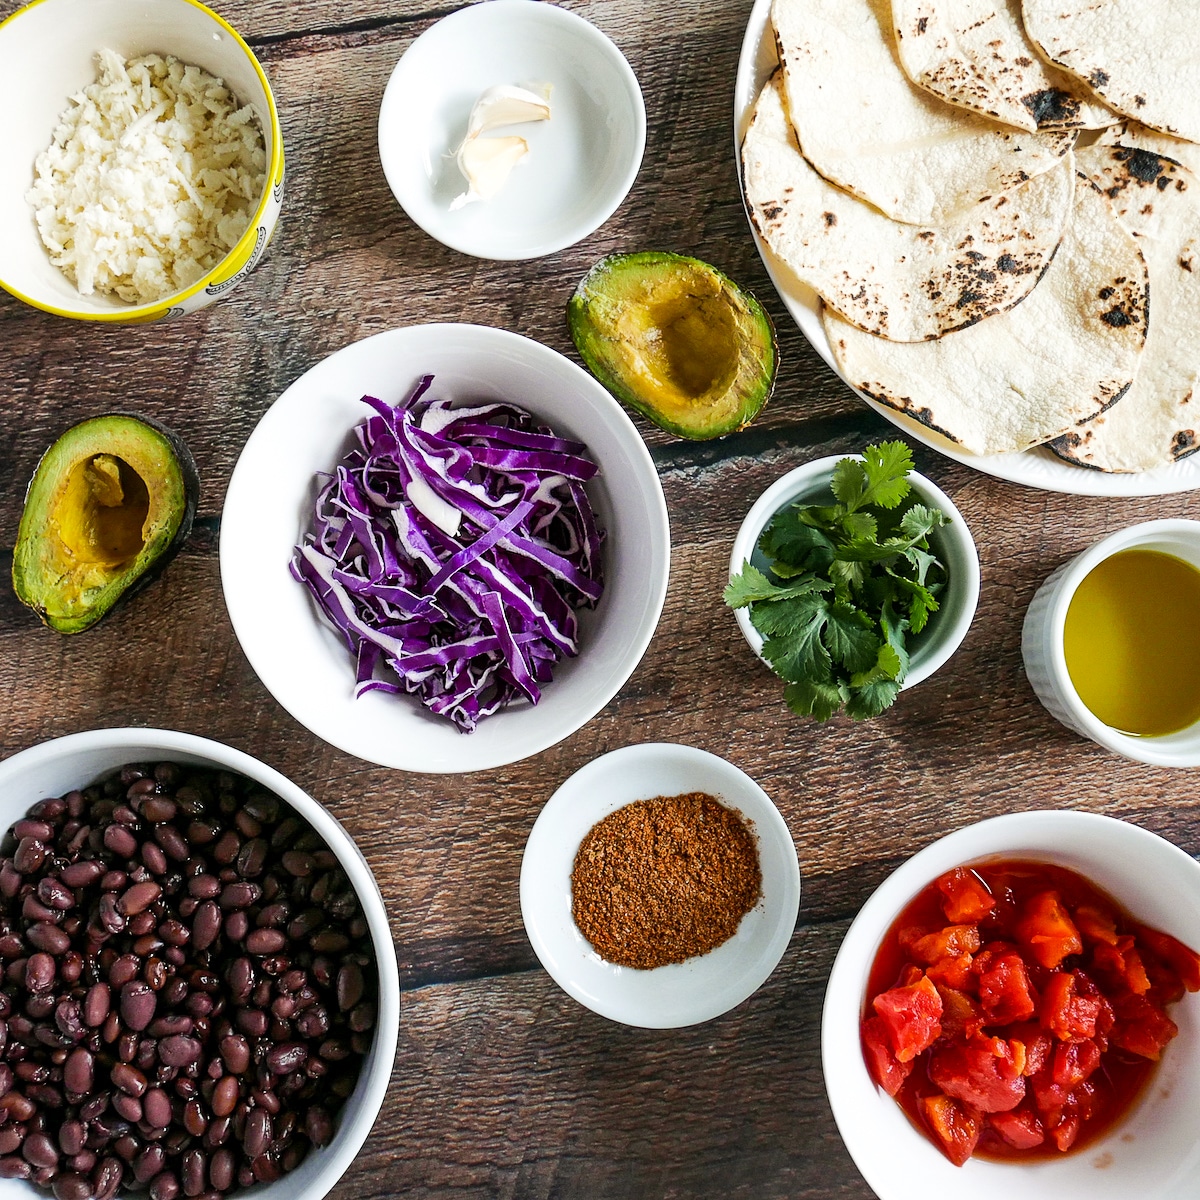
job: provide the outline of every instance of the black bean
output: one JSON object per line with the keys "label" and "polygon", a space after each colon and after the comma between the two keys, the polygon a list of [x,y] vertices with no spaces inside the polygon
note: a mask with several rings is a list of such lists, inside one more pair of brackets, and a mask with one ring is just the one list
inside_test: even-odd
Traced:
{"label": "black bean", "polygon": [[103,843],[105,847],[121,857],[127,859],[132,857],[137,852],[137,841],[133,834],[124,826],[114,823],[105,828],[103,836]]}
{"label": "black bean", "polygon": [[255,903],[261,895],[261,889],[255,884],[243,881],[227,884],[222,890],[219,900],[221,908],[225,910],[244,909]]}
{"label": "black bean", "polygon": [[184,1067],[196,1062],[200,1058],[203,1048],[201,1042],[192,1037],[184,1035],[173,1035],[162,1040],[158,1047],[159,1058],[165,1066]]}
{"label": "black bean", "polygon": [[92,1200],[95,1194],[91,1181],[84,1175],[73,1173],[62,1173],[57,1176],[53,1183],[53,1193],[57,1200]]}
{"label": "black bean", "polygon": [[39,952],[30,956],[25,965],[24,972],[24,980],[27,990],[33,993],[41,993],[48,992],[54,985],[56,974],[56,964],[50,954],[43,952]]}
{"label": "black bean", "polygon": [[25,837],[20,839],[12,860],[13,867],[21,875],[31,874],[39,869],[46,857],[47,848],[39,839],[31,837]]}
{"label": "black bean", "polygon": [[111,1002],[111,992],[108,984],[100,982],[93,985],[88,991],[84,999],[83,1014],[85,1024],[94,1028],[102,1025],[109,1013]]}
{"label": "black bean", "polygon": [[0,1157],[0,1178],[17,1179],[28,1179],[32,1174],[32,1166],[22,1158],[13,1156]]}
{"label": "black bean", "polygon": [[264,1154],[271,1141],[272,1129],[271,1117],[264,1109],[256,1108],[247,1113],[245,1133],[242,1140],[245,1153],[252,1160]]}
{"label": "black bean", "polygon": [[53,955],[60,955],[64,953],[70,948],[71,942],[69,935],[52,923],[39,922],[32,925],[26,930],[26,938],[33,947]]}
{"label": "black bean", "polygon": [[336,993],[338,1008],[342,1011],[347,1011],[355,1007],[363,997],[364,979],[362,970],[357,963],[347,962],[338,971],[336,986]]}
{"label": "black bean", "polygon": [[131,1029],[139,1031],[144,1030],[154,1018],[157,1002],[156,995],[144,981],[133,980],[122,985],[120,996],[120,1011],[122,1021]]}
{"label": "black bean", "polygon": [[68,910],[74,906],[75,900],[72,890],[58,879],[51,876],[44,876],[37,885],[36,893],[40,902],[49,908],[63,910]]}
{"label": "black bean", "polygon": [[108,1156],[100,1162],[93,1173],[92,1180],[96,1200],[111,1200],[119,1188],[123,1178],[125,1168],[119,1160]]}
{"label": "black bean", "polygon": [[213,1189],[219,1192],[226,1192],[233,1186],[235,1175],[235,1160],[232,1151],[226,1148],[220,1148],[213,1154],[209,1163],[208,1172],[209,1182]]}
{"label": "black bean", "polygon": [[162,889],[159,884],[151,880],[146,881],[135,883],[123,892],[118,902],[119,910],[126,916],[132,916],[143,912],[161,896]]}
{"label": "black bean", "polygon": [[44,1132],[35,1132],[27,1136],[22,1147],[22,1155],[30,1164],[36,1167],[56,1167],[59,1161],[59,1153],[56,1147],[49,1137]]}
{"label": "black bean", "polygon": [[76,1049],[67,1058],[64,1065],[64,1083],[69,1091],[81,1095],[89,1093],[93,1087],[94,1069],[94,1055],[85,1049]]}
{"label": "black bean", "polygon": [[180,1186],[177,1178],[171,1171],[167,1170],[161,1173],[152,1180],[149,1187],[150,1200],[176,1200],[180,1191]]}
{"label": "black bean", "polygon": [[154,1128],[165,1129],[170,1125],[172,1114],[171,1103],[165,1092],[161,1088],[155,1087],[147,1090],[143,1098],[143,1112],[145,1121]]}
{"label": "black bean", "polygon": [[262,955],[278,954],[288,944],[284,933],[276,929],[263,928],[254,930],[248,933],[244,941],[245,949],[250,953]]}
{"label": "black bean", "polygon": [[184,1194],[190,1197],[199,1197],[205,1190],[207,1174],[204,1153],[198,1149],[191,1149],[184,1154],[182,1168]]}

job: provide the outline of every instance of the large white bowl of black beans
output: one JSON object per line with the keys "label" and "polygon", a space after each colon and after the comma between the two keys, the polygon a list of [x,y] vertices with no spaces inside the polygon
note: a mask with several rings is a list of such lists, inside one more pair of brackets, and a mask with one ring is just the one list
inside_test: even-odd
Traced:
{"label": "large white bowl of black beans", "polygon": [[0,1197],[30,1195],[31,1185],[61,1200],[105,1200],[130,1191],[165,1200],[248,1192],[258,1200],[319,1200],[334,1186],[363,1145],[386,1093],[396,1050],[400,997],[397,963],[382,898],[370,869],[351,838],[324,808],[281,774],[246,754],[201,737],[161,730],[114,729],[75,734],[38,745],[0,763],[0,947]]}

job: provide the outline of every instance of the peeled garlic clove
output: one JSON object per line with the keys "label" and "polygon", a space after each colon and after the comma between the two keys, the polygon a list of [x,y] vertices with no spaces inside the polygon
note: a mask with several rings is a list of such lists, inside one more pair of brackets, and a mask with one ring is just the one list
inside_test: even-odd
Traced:
{"label": "peeled garlic clove", "polygon": [[550,106],[546,97],[524,88],[510,85],[500,85],[488,89],[476,100],[470,115],[466,136],[469,140],[484,132],[503,126],[550,119]]}
{"label": "peeled garlic clove", "polygon": [[520,136],[496,138],[471,137],[460,147],[457,157],[459,167],[469,183],[469,190],[455,199],[450,206],[452,212],[471,202],[492,199],[504,185],[511,171],[529,152],[528,143]]}

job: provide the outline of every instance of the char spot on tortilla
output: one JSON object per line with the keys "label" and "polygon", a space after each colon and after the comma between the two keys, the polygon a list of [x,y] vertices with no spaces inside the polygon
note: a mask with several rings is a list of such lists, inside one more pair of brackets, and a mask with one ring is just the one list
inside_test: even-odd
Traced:
{"label": "char spot on tortilla", "polygon": [[964,290],[960,295],[956,303],[956,307],[961,309],[969,305],[983,301],[985,297],[982,292],[968,290]]}
{"label": "char spot on tortilla", "polygon": [[1136,318],[1120,307],[1114,307],[1101,315],[1101,320],[1111,327],[1118,328],[1128,326],[1135,323]]}
{"label": "char spot on tortilla", "polygon": [[1089,81],[1096,87],[1102,87],[1109,82],[1109,75],[1101,69],[1095,69],[1089,77]]}
{"label": "char spot on tortilla", "polygon": [[1115,288],[1110,286],[1106,286],[1099,291],[1098,295],[1101,300],[1106,300],[1115,294]]}
{"label": "char spot on tortilla", "polygon": [[[1125,165],[1132,176],[1144,183],[1151,183],[1159,179],[1164,171],[1165,161],[1156,154],[1144,150],[1125,147],[1117,147],[1114,152],[1114,157]],[[1160,183],[1160,187],[1165,185]]]}
{"label": "char spot on tortilla", "polygon": [[782,214],[783,208],[777,204],[770,204],[763,208],[763,214],[768,221],[774,221]]}
{"label": "char spot on tortilla", "polygon": [[1200,446],[1193,430],[1178,430],[1172,439],[1171,446],[1171,453],[1177,459],[1194,452]]}
{"label": "char spot on tortilla", "polygon": [[1033,60],[1026,56],[1021,56],[1015,60],[1016,65],[1025,68],[1031,67],[1033,64]]}
{"label": "char spot on tortilla", "polygon": [[1171,182],[1169,176],[1163,175],[1157,179],[1157,186],[1160,191],[1165,190]]}
{"label": "char spot on tortilla", "polygon": [[1144,96],[1138,95],[1134,97],[1135,104],[1139,107],[1144,107],[1146,102]]}
{"label": "char spot on tortilla", "polygon": [[[1032,93],[1022,97],[1021,102],[1039,124],[1050,121],[1059,122],[1075,119],[1080,110],[1080,104],[1078,100],[1065,91],[1051,88]],[[1024,60],[1023,65],[1031,65],[1030,60]]]}
{"label": "char spot on tortilla", "polygon": [[926,32],[928,21],[928,17],[922,17],[918,19],[917,26],[917,30],[918,34],[923,34]]}
{"label": "char spot on tortilla", "polygon": [[826,227],[834,226],[837,222],[837,217],[835,213],[827,211],[822,214]]}
{"label": "char spot on tortilla", "polygon": [[1180,267],[1187,272],[1191,273],[1193,269],[1193,260],[1190,258],[1180,258],[1179,263]]}

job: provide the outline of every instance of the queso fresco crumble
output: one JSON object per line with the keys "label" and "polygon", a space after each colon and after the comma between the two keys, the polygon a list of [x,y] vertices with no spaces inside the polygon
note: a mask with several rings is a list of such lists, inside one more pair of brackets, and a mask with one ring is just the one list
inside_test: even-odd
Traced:
{"label": "queso fresco crumble", "polygon": [[240,106],[222,80],[175,58],[149,54],[125,62],[111,49],[98,52],[99,79],[71,98],[48,147],[36,160],[34,185],[26,195],[50,258],[85,296],[98,292],[133,303],[154,302],[190,286],[220,262],[247,229],[261,195],[267,170],[263,138],[250,106]]}

